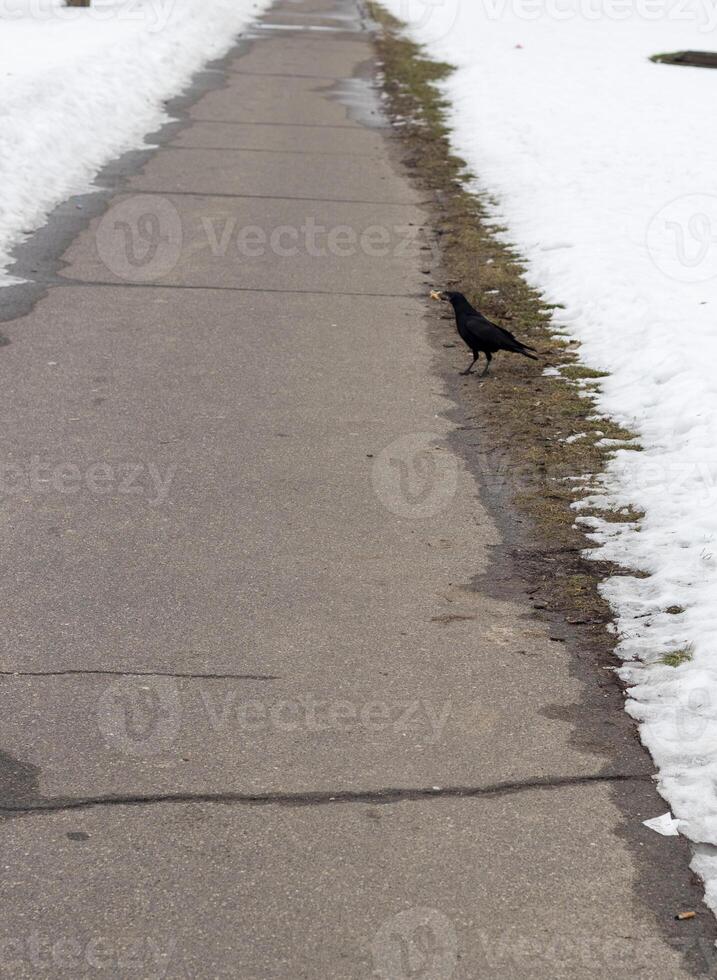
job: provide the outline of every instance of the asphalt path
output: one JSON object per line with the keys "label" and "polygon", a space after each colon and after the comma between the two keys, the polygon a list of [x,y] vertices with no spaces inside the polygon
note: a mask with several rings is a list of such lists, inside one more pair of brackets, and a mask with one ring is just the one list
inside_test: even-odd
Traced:
{"label": "asphalt path", "polygon": [[667,809],[654,791],[651,766],[611,694],[539,620],[511,574],[500,528],[486,508],[452,385],[453,354],[436,342],[425,293],[436,275],[428,203],[401,166],[399,141],[379,109],[370,25],[352,0],[286,0],[276,6],[174,106],[178,120],[157,134],[157,150],[127,156],[103,172],[100,193],[67,201],[18,253],[18,270],[28,281],[0,295],[4,347],[0,351],[2,615],[0,619],[0,814],[3,818],[0,966],[11,977],[139,976],[276,978],[685,977],[712,971],[711,917],[676,924],[674,913],[701,905],[684,841],[658,837],[640,822]]}

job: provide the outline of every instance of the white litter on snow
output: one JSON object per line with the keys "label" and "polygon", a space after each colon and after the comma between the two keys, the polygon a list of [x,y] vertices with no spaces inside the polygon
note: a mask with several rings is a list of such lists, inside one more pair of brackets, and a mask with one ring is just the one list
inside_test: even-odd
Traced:
{"label": "white litter on snow", "polygon": [[[429,6],[419,0],[384,0],[432,55],[459,67],[446,82],[454,147],[496,202],[494,215],[526,259],[528,280],[543,291],[546,301],[565,305],[555,311],[556,325],[583,343],[579,354],[584,363],[610,374],[599,382],[598,408],[639,435],[642,453],[619,447],[589,504],[615,510],[630,507],[646,514],[639,524],[592,523],[596,557],[651,574],[644,578],[628,575],[608,579],[604,591],[615,612],[624,680],[630,689],[626,704],[659,770],[659,789],[680,821],[681,832],[695,841],[717,846],[717,240],[716,126],[717,71],[655,64],[648,57],[658,52],[714,48],[717,6],[695,0],[660,0],[628,4],[606,0],[524,0],[450,0]],[[706,879],[708,903],[717,911],[717,852],[698,846],[693,866]],[[661,659],[682,650],[684,656]]]}
{"label": "white litter on snow", "polygon": [[0,4],[0,285],[5,281],[10,249],[24,235],[40,226],[52,208],[72,194],[86,191],[102,166],[123,152],[143,147],[145,137],[169,119],[161,104],[185,88],[196,71],[206,62],[224,55],[248,20],[269,6],[270,0],[94,0],[90,8],[66,8],[63,0],[14,0]]}
{"label": "white litter on snow", "polygon": [[645,826],[664,836],[679,836],[678,821],[673,818],[669,811],[661,816],[642,821]]}

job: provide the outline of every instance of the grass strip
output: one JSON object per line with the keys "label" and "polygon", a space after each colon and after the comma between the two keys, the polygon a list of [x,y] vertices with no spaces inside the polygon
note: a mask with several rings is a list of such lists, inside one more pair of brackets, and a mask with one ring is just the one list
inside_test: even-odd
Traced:
{"label": "grass strip", "polygon": [[[545,377],[535,363],[505,354],[494,361],[494,378],[483,383],[470,376],[459,387],[461,403],[468,417],[474,419],[480,442],[474,462],[483,475],[482,483],[498,482],[528,519],[535,544],[531,560],[541,608],[560,612],[568,623],[592,625],[604,650],[612,651],[615,642],[602,625],[611,619],[610,609],[599,593],[599,583],[606,574],[626,574],[624,569],[582,558],[587,538],[574,526],[576,514],[570,505],[588,492],[617,448],[640,451],[634,434],[597,413],[594,396],[603,374],[577,362],[576,343],[552,327],[554,309],[525,279],[525,268],[515,249],[505,241],[503,228],[497,226],[490,199],[476,191],[468,165],[452,151],[446,119],[447,102],[438,85],[455,70],[449,64],[430,60],[423,49],[405,36],[402,24],[375,1],[367,7],[377,27],[375,39],[389,114],[402,138],[403,161],[433,203],[433,232],[438,236],[442,280],[436,282],[437,288],[454,288],[464,292],[479,309],[541,352],[543,364],[556,370]],[[456,341],[452,315],[432,304],[440,341]],[[639,522],[642,515],[626,508],[619,512],[581,511],[607,520]]]}

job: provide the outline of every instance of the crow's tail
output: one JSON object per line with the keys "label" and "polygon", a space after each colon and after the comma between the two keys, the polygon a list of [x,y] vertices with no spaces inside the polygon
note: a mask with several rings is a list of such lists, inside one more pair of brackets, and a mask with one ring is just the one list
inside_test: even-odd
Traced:
{"label": "crow's tail", "polygon": [[535,348],[528,348],[522,345],[509,348],[513,352],[520,354],[528,358],[535,360],[539,360],[535,353],[530,353],[527,351],[533,351]]}

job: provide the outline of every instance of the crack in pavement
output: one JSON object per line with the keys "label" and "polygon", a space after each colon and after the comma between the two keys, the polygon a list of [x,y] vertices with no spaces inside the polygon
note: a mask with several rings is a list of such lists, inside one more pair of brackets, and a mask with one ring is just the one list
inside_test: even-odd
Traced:
{"label": "crack in pavement", "polygon": [[140,671],[101,669],[67,669],[65,670],[28,671],[0,670],[0,676],[17,677],[51,677],[60,676],[103,675],[126,677],[165,677],[181,679],[202,679],[221,680],[228,679],[245,680],[272,681],[281,679],[279,675],[220,673],[202,673],[167,671]]}
{"label": "crack in pavement", "polygon": [[0,814],[12,815],[53,813],[115,806],[142,806],[166,804],[202,804],[299,807],[348,803],[371,804],[384,804],[410,802],[423,802],[436,799],[466,799],[503,796],[525,791],[555,789],[600,783],[642,782],[653,781],[650,773],[627,774],[615,773],[559,777],[546,777],[514,782],[500,782],[480,787],[460,786],[447,787],[385,788],[373,790],[357,790],[284,793],[278,792],[261,794],[225,793],[110,794],[93,797],[57,797],[17,804],[0,803]]}

